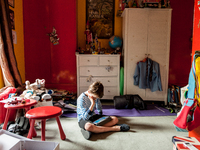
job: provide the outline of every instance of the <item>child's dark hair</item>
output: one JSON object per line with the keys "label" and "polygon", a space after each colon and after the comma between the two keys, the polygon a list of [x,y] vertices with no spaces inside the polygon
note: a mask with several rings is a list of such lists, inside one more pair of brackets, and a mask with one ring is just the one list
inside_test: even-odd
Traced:
{"label": "child's dark hair", "polygon": [[102,83],[98,81],[95,82],[90,85],[88,91],[89,89],[90,93],[95,95],[99,97],[100,98],[102,98],[104,94],[104,87]]}

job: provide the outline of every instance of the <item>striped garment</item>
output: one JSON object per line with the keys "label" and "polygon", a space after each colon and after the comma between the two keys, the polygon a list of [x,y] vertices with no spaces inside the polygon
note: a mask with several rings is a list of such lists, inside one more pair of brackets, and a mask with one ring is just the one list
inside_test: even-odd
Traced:
{"label": "striped garment", "polygon": [[77,113],[78,123],[81,119],[82,118],[84,120],[88,120],[91,116],[95,115],[95,112],[94,111],[96,107],[96,111],[97,110],[99,114],[102,114],[102,106],[100,100],[101,99],[96,99],[95,104],[96,102],[96,104],[93,109],[93,111],[90,111],[89,108],[91,105],[90,99],[87,97],[85,93],[83,93],[78,97],[77,102]]}

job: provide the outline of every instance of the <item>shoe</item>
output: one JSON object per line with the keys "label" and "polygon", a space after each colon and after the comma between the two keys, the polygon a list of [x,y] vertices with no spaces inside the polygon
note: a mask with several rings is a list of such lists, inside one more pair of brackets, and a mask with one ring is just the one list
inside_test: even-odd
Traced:
{"label": "shoe", "polygon": [[126,124],[117,124],[117,126],[120,126],[120,131],[126,131],[130,130],[130,126],[129,126]]}
{"label": "shoe", "polygon": [[88,140],[89,140],[91,136],[91,132],[83,129],[81,129],[81,132],[84,138]]}

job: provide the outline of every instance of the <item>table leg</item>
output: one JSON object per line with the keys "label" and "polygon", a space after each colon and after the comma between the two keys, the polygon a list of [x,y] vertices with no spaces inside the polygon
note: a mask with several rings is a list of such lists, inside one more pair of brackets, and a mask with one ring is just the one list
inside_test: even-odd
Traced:
{"label": "table leg", "polygon": [[7,128],[7,124],[9,119],[10,113],[10,109],[7,109],[6,116],[4,122],[4,124],[2,129],[6,130]]}
{"label": "table leg", "polygon": [[60,134],[60,138],[63,140],[67,139],[66,138],[66,136],[61,125],[59,117],[56,117],[57,123],[59,128]]}
{"label": "table leg", "polygon": [[[34,126],[34,128],[32,132],[32,137],[36,137],[37,135],[35,128]],[[25,107],[25,113],[31,109],[31,107],[27,107],[26,109]],[[31,119],[29,119],[29,122],[31,126]],[[35,125],[35,123],[33,124]],[[35,121],[34,120],[34,122],[35,122]],[[30,129],[29,128],[29,130],[30,130]]]}
{"label": "table leg", "polygon": [[29,132],[27,138],[32,139],[32,138],[35,133],[34,134],[35,128],[34,129],[35,120],[34,119],[30,119],[30,127]]}
{"label": "table leg", "polygon": [[42,119],[41,124],[42,122],[42,127],[41,140],[44,141],[45,141],[45,129],[46,123],[46,119]]}

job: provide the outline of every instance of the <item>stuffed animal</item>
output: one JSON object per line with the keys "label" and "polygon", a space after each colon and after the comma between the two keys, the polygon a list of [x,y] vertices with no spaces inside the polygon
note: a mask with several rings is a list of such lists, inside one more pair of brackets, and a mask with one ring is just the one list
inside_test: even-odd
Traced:
{"label": "stuffed animal", "polygon": [[36,79],[34,83],[30,84],[30,81],[27,80],[25,83],[26,85],[26,90],[24,90],[22,94],[19,96],[25,98],[25,99],[29,99],[31,98],[42,102],[43,100],[42,95],[46,94],[45,98],[48,94],[48,97],[51,97],[50,93],[51,94],[54,92],[51,90],[47,90],[45,87],[45,79]]}
{"label": "stuffed animal", "polygon": [[31,82],[27,80],[25,83],[27,85],[25,86],[26,90],[31,90],[30,83]]}

